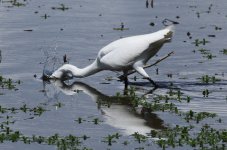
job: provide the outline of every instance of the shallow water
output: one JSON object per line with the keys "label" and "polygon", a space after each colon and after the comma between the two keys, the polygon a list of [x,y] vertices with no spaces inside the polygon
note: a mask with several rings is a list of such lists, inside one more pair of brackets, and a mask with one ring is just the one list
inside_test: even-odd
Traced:
{"label": "shallow water", "polygon": [[[209,122],[216,128],[226,128],[227,110],[226,112],[227,100],[226,56],[221,50],[226,49],[227,19],[227,14],[225,10],[227,5],[226,1],[222,0],[218,2],[212,0],[202,1],[189,0],[185,2],[178,0],[171,1],[164,0],[154,1],[154,8],[145,8],[145,1],[116,0],[114,1],[104,0],[92,1],[88,0],[80,1],[67,0],[63,2],[69,9],[64,11],[51,9],[54,7],[60,7],[61,0],[35,0],[27,1],[25,6],[7,7],[13,5],[2,0],[0,8],[0,75],[16,80],[20,80],[21,84],[16,86],[19,90],[13,91],[0,89],[0,101],[0,105],[8,108],[21,106],[25,104],[30,107],[41,106],[48,110],[41,115],[30,119],[31,115],[24,113],[18,113],[14,116],[15,124],[10,124],[10,128],[17,130],[28,136],[37,135],[48,136],[58,133],[62,135],[74,134],[78,136],[85,135],[92,137],[85,141],[85,146],[97,149],[132,149],[141,147],[158,149],[157,145],[150,141],[145,144],[138,143],[130,135],[136,132],[146,134],[152,129],[161,129],[166,127],[184,123],[179,117],[169,113],[156,112],[150,116],[145,117],[139,113],[132,112],[128,103],[115,103],[117,92],[124,93],[124,84],[115,80],[104,80],[109,77],[117,78],[116,73],[105,71],[83,79],[75,79],[76,83],[62,89],[61,83],[44,83],[38,78],[42,76],[44,65],[48,56],[52,58],[57,57],[60,61],[65,53],[68,57],[69,62],[79,67],[83,67],[91,63],[90,59],[94,59],[101,48],[112,41],[126,36],[149,33],[163,28],[162,21],[166,18],[179,22],[176,26],[176,32],[171,43],[166,44],[160,51],[157,57],[151,59],[151,63],[174,50],[174,55],[152,68],[147,69],[148,74],[162,87],[147,95],[149,101],[154,94],[165,94],[169,89],[169,83],[172,82],[174,87],[180,89],[184,94],[192,98],[190,102],[176,103],[180,110],[185,111],[193,110],[197,112],[205,111],[215,113],[222,118],[222,124],[215,121]],[[0,145],[0,149],[42,149],[56,149],[55,146],[32,144],[28,145],[21,142],[5,142]],[[150,90],[152,86],[142,79],[138,74],[133,74],[139,78],[136,82],[141,82],[142,86],[137,84],[132,86],[137,88],[136,94],[141,95]],[[102,141],[104,137],[117,132],[123,135],[119,141],[110,146]],[[200,78],[205,75],[213,76],[222,80],[212,84],[201,83]],[[217,56],[210,59],[198,50],[202,48],[208,49],[210,54]],[[110,107],[103,105],[99,106],[97,102],[100,98],[113,103]],[[192,43],[197,39],[203,40],[203,37],[210,42],[196,46]],[[129,30],[117,31],[112,29],[120,27],[122,21]],[[205,98],[202,93],[207,88],[211,93]],[[100,121],[99,126],[91,122],[97,117]],[[80,124],[76,121],[79,117],[84,118],[84,122]],[[126,140],[131,142],[126,146],[122,144]],[[85,92],[74,92],[76,88]],[[62,103],[60,108],[55,104]],[[191,39],[186,35],[190,32]],[[155,26],[149,26],[152,21]],[[50,17],[44,18],[45,13]],[[206,12],[210,6],[210,13]],[[208,35],[215,35],[215,37],[208,37]],[[156,75],[156,68],[160,70]],[[61,63],[57,61],[56,67]],[[173,77],[167,77],[169,73]]]}

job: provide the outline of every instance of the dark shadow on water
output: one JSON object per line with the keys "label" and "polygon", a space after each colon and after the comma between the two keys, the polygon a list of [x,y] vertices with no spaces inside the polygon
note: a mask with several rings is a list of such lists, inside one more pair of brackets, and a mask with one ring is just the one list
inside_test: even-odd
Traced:
{"label": "dark shadow on water", "polygon": [[[97,104],[98,109],[101,111],[104,116],[105,120],[105,124],[106,123],[114,127],[122,129],[125,134],[133,134],[134,132],[138,132],[142,134],[144,134],[149,133],[151,129],[165,129],[164,121],[158,117],[156,113],[151,113],[147,110],[143,108],[134,108],[133,105],[132,101],[132,97],[126,95],[118,96],[120,95],[112,96],[106,95],[94,88],[84,83],[80,82],[75,82],[71,84],[67,84],[64,82],[60,80],[50,80],[49,84],[53,85],[66,95],[73,95],[77,94],[81,91],[86,94],[90,96]],[[44,90],[47,91],[49,90]]]}
{"label": "dark shadow on water", "polygon": [[[185,81],[174,81],[168,82],[168,81],[166,82],[156,82],[158,86],[158,89],[173,89],[188,90],[187,87],[191,87],[192,86],[196,87],[209,86],[226,86],[227,84],[227,82],[222,81],[222,82],[209,83],[205,83],[190,81],[192,82],[188,81],[187,82]],[[129,85],[137,86],[146,87],[152,88],[153,86],[153,85],[149,83],[151,82],[129,82]]]}

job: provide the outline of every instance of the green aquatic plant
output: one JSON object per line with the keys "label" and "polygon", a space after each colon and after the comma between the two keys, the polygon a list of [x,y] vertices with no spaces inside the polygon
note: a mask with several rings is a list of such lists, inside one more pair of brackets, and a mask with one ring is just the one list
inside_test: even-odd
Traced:
{"label": "green aquatic plant", "polygon": [[92,122],[96,125],[101,124],[99,123],[104,121],[102,121],[98,118],[94,118]]}
{"label": "green aquatic plant", "polygon": [[20,141],[24,143],[25,144],[29,144],[33,143],[44,144],[53,145],[57,146],[57,148],[62,150],[73,149],[91,149],[86,147],[85,148],[82,144],[82,141],[88,139],[89,137],[85,135],[81,137],[72,135],[70,134],[66,136],[61,136],[58,134],[57,133],[51,136],[46,137],[37,135],[29,136],[24,135],[19,131],[14,131],[9,128],[11,127],[5,126],[2,124],[1,123],[0,138],[0,143],[3,143],[7,141],[10,142],[16,142]]}
{"label": "green aquatic plant", "polygon": [[57,103],[52,106],[55,106],[56,108],[60,108],[64,106],[64,104],[60,102]]}
{"label": "green aquatic plant", "polygon": [[41,17],[45,19],[46,19],[50,17],[49,15],[45,14],[42,16]]}
{"label": "green aquatic plant", "polygon": [[195,39],[195,41],[191,43],[198,47],[199,46],[202,44],[202,45],[206,45],[206,44],[211,42],[209,41],[204,38],[202,40],[198,39]]}
{"label": "green aquatic plant", "polygon": [[116,140],[120,138],[118,137],[122,136],[118,133],[114,133],[116,134],[110,134],[106,137],[103,138],[105,139],[101,142],[108,143],[109,146],[112,146],[112,143],[116,143]]}
{"label": "green aquatic plant", "polygon": [[200,78],[198,79],[200,79],[202,83],[207,83],[205,84],[211,83],[215,83],[220,81],[222,81],[214,76],[204,75]]}
{"label": "green aquatic plant", "polygon": [[40,105],[38,106],[29,108],[25,103],[23,106],[17,107],[9,107],[11,108],[4,107],[0,105],[0,114],[6,114],[4,113],[11,114],[16,114],[21,112],[25,113],[29,112],[32,115],[36,116],[40,116],[45,112],[49,110],[47,110]]}
{"label": "green aquatic plant", "polygon": [[85,120],[80,117],[79,116],[77,120],[74,120],[79,123],[77,124],[81,124],[83,121],[87,121]]}
{"label": "green aquatic plant", "polygon": [[[202,48],[197,50],[204,56],[202,57],[204,57],[208,59],[214,59],[212,58],[217,57],[211,53],[211,50],[206,49]],[[205,43],[207,43],[205,39],[203,42]],[[204,42],[204,41],[205,41],[206,42]]]}
{"label": "green aquatic plant", "polygon": [[26,4],[21,2],[19,2],[15,0],[14,1],[12,4],[12,6],[21,7],[22,6],[26,6]]}
{"label": "green aquatic plant", "polygon": [[204,97],[208,97],[208,96],[210,93],[211,92],[207,89],[206,89],[202,91],[202,93]]}
{"label": "green aquatic plant", "polygon": [[200,112],[198,113],[191,110],[187,112],[183,115],[185,116],[184,118],[187,122],[192,121],[196,121],[197,124],[201,121],[207,118],[213,118],[217,116],[215,113],[204,112]]}
{"label": "green aquatic plant", "polygon": [[60,10],[64,11],[70,9],[69,7],[65,6],[65,4],[58,4],[61,6],[57,7],[52,7],[53,10]]}
{"label": "green aquatic plant", "polygon": [[221,52],[225,55],[227,55],[227,49],[224,49],[219,52]]}
{"label": "green aquatic plant", "polygon": [[137,132],[136,132],[130,136],[133,136],[138,143],[145,142],[147,140],[147,136],[140,134]]}
{"label": "green aquatic plant", "polygon": [[200,130],[192,130],[196,128],[193,126],[182,126],[177,125],[173,128],[166,129],[161,131],[156,131],[152,130],[151,133],[152,138],[156,138],[158,139],[156,142],[160,147],[164,149],[170,147],[174,148],[177,147],[181,147],[187,145],[193,147],[197,149],[225,149],[227,142],[226,144],[227,136],[227,131],[225,130],[216,130],[206,124],[202,126]]}
{"label": "green aquatic plant", "polygon": [[16,87],[16,84],[20,84],[22,82],[20,80],[16,81],[12,81],[14,80],[10,78],[6,78],[0,75],[0,88],[4,89],[13,90],[11,89],[18,90]]}

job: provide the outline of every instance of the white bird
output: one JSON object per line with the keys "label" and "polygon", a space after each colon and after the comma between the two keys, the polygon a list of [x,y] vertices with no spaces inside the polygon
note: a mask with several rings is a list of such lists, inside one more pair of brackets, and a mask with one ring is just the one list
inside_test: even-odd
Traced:
{"label": "white bird", "polygon": [[94,62],[86,67],[81,69],[73,65],[69,64],[65,64],[55,71],[49,78],[55,79],[59,79],[63,80],[68,79],[74,77],[81,78],[89,76],[103,70],[119,71],[123,71],[125,84],[126,85],[128,84],[127,73],[130,70],[135,70],[146,79],[150,81],[156,88],[157,86],[155,83],[145,71],[143,67],[147,62],[150,58],[154,56],[166,42],[170,42],[174,31],[174,26],[172,25],[153,33],[147,34],[128,37],[117,40],[113,42],[102,48],[99,52],[97,57]]}

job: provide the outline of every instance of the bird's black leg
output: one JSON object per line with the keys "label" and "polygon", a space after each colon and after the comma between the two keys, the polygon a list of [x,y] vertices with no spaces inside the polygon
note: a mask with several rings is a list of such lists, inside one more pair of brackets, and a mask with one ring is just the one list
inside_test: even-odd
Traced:
{"label": "bird's black leg", "polygon": [[147,78],[154,86],[155,89],[159,87],[158,86],[151,78]]}
{"label": "bird's black leg", "polygon": [[126,90],[128,86],[128,77],[126,76],[124,76],[124,80],[125,88]]}
{"label": "bird's black leg", "polygon": [[128,82],[127,71],[122,72],[124,73],[124,78],[123,78],[125,86],[125,88],[126,90],[128,86]]}

